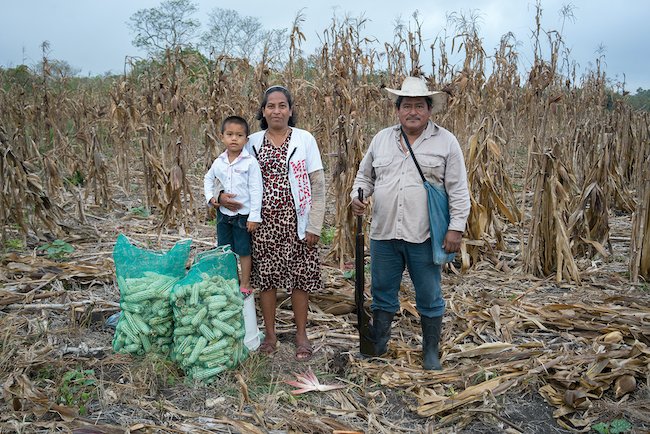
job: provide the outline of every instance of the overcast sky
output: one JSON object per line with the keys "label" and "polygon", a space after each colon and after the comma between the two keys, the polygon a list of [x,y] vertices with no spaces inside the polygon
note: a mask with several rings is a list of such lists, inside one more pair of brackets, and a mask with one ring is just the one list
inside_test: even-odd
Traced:
{"label": "overcast sky", "polygon": [[[236,9],[241,15],[257,17],[267,29],[290,27],[297,12],[303,7],[305,20],[301,26],[307,39],[301,48],[310,55],[320,43],[318,38],[329,25],[333,16],[363,16],[368,19],[363,35],[376,37],[381,44],[393,41],[393,31],[397,18],[407,23],[414,11],[419,10],[423,36],[428,45],[444,32],[447,13],[477,11],[480,15],[479,32],[488,56],[493,54],[502,35],[512,31],[519,42],[521,68],[529,69],[532,59],[531,33],[535,23],[535,2],[531,0],[458,0],[454,2],[435,0],[410,1],[368,0],[343,1],[339,0],[257,1],[220,2],[207,0],[194,0],[200,9],[195,17],[205,24],[208,12],[215,8]],[[0,66],[13,67],[22,64],[35,65],[41,57],[40,45],[44,40],[50,43],[50,57],[66,61],[73,67],[81,70],[83,75],[123,71],[126,56],[143,56],[131,43],[133,37],[126,23],[137,10],[160,6],[160,0],[4,0],[0,14]],[[564,40],[578,66],[579,75],[595,63],[599,47],[604,47],[604,66],[609,80],[622,81],[625,73],[626,88],[634,93],[638,87],[650,89],[650,25],[650,0],[625,0],[617,3],[601,0],[541,0],[543,11],[542,27],[547,30],[560,30],[562,25],[560,10],[564,5],[574,5],[575,22],[566,21],[563,32]],[[430,73],[430,67],[425,63],[425,72]]]}

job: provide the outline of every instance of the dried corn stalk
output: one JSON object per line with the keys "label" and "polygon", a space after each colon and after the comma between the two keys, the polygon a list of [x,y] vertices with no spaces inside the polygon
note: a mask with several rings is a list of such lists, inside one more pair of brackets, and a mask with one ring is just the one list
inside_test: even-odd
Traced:
{"label": "dried corn stalk", "polygon": [[534,275],[546,277],[554,273],[558,282],[564,279],[569,281],[580,282],[579,271],[572,252],[572,244],[568,231],[568,223],[571,206],[571,200],[575,193],[575,180],[568,172],[562,161],[561,144],[555,143],[554,148],[546,150],[542,153],[534,153],[530,155],[533,178],[532,185],[534,191],[532,212],[527,243],[524,249],[524,269]]}
{"label": "dried corn stalk", "polygon": [[607,198],[597,182],[592,182],[584,188],[578,202],[575,210],[569,220],[569,230],[572,240],[576,241],[578,240],[583,241],[574,243],[574,255],[579,256],[593,257],[597,253],[604,257],[609,256],[604,246],[608,246],[611,254],[612,249],[609,240],[609,222]]}
{"label": "dried corn stalk", "polygon": [[115,141],[116,147],[115,151],[116,157],[116,174],[121,185],[128,194],[131,187],[130,162],[131,150],[129,146],[129,136],[135,131],[135,126],[139,121],[139,113],[136,109],[135,93],[133,88],[128,81],[124,79],[115,84],[109,92],[111,99],[110,117],[113,121],[112,130],[112,134],[116,137]]}
{"label": "dried corn stalk", "polygon": [[183,146],[182,139],[179,137],[176,143],[176,155],[175,162],[168,176],[167,181],[163,187],[165,196],[167,202],[164,206],[162,219],[159,224],[160,229],[169,224],[178,224],[186,226],[188,215],[187,210],[193,209],[193,198],[189,182],[187,179],[183,161],[181,156]]}
{"label": "dried corn stalk", "polygon": [[[88,175],[88,180],[91,181],[94,194],[94,204],[108,206],[111,204],[111,198],[108,175],[109,170],[104,156],[100,149],[99,141],[94,128],[91,128],[91,148],[89,154],[90,164]],[[88,190],[86,190],[86,194],[88,194]]]}
{"label": "dried corn stalk", "polygon": [[362,51],[361,47],[360,28],[364,22],[347,19],[338,25],[335,20],[326,33],[326,43],[321,52],[323,86],[312,92],[312,97],[325,101],[325,107],[314,132],[324,129],[326,140],[320,141],[323,151],[330,157],[326,161],[330,169],[334,196],[338,198],[335,202],[335,214],[336,230],[328,258],[338,262],[340,267],[354,253],[353,217],[349,207],[349,196],[359,164],[363,156],[366,141],[359,115],[371,113],[379,99],[372,86],[360,84],[366,80],[367,64],[372,60],[367,56],[358,56]]}
{"label": "dried corn stalk", "polygon": [[594,168],[590,170],[581,195],[569,222],[570,232],[572,238],[575,242],[573,251],[576,256],[583,256],[592,257],[597,253],[603,256],[607,256],[604,246],[608,246],[611,253],[611,244],[609,240],[609,197],[606,190],[610,179],[610,160],[609,147],[605,147],[601,157]]}
{"label": "dried corn stalk", "polygon": [[646,169],[642,181],[639,186],[638,197],[639,198],[633,219],[631,243],[630,276],[632,281],[636,283],[641,277],[646,281],[650,281],[650,170],[646,170],[650,165],[650,155],[646,159]]}
{"label": "dried corn stalk", "polygon": [[468,176],[468,182],[471,193],[471,208],[467,228],[469,239],[474,240],[486,240],[488,243],[470,244],[465,247],[469,256],[463,255],[463,269],[469,268],[470,264],[466,263],[470,256],[472,264],[480,261],[486,254],[490,246],[490,239],[495,240],[495,248],[501,250],[506,249],[503,241],[503,230],[505,223],[502,218],[512,224],[517,224],[521,219],[521,213],[517,205],[514,193],[510,179],[506,172],[503,150],[507,143],[498,136],[490,132],[498,123],[486,117],[476,133],[469,138],[469,155],[467,160]]}
{"label": "dried corn stalk", "polygon": [[61,233],[60,222],[62,213],[60,208],[51,202],[44,189],[35,168],[28,162],[21,159],[16,156],[7,140],[5,131],[0,126],[0,176],[2,180],[2,189],[0,193],[0,221],[2,225],[2,238],[4,242],[6,228],[15,223],[25,235],[31,229],[38,234],[39,230],[36,220],[40,221],[52,232],[56,234]]}
{"label": "dried corn stalk", "polygon": [[57,161],[51,153],[43,156],[43,164],[46,183],[46,188],[48,196],[58,202],[63,202],[63,178],[61,175]]}

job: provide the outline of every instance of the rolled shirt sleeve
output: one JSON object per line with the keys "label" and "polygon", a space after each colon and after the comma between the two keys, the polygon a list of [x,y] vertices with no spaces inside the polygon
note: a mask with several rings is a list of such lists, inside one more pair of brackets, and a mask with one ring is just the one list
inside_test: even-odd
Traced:
{"label": "rolled shirt sleeve", "polygon": [[306,231],[314,234],[320,236],[322,230],[325,212],[325,182],[323,168],[309,173],[310,185],[311,185],[312,203],[308,218],[308,222]]}
{"label": "rolled shirt sleeve", "polygon": [[467,181],[467,175],[466,168],[461,148],[457,140],[454,139],[450,145],[447,159],[444,182],[448,197],[450,220],[448,230],[453,230],[461,232],[465,232],[466,224],[470,210],[470,199]]}

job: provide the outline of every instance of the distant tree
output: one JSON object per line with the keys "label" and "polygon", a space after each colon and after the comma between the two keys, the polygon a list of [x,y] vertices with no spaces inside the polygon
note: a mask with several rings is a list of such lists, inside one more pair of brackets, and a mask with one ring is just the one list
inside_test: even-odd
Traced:
{"label": "distant tree", "polygon": [[200,28],[200,22],[192,18],[198,9],[196,4],[188,0],[167,0],[162,2],[158,8],[141,9],[131,16],[127,24],[135,35],[132,43],[135,47],[143,49],[150,55],[160,54],[169,48],[189,48],[195,39]]}
{"label": "distant tree", "polygon": [[650,89],[646,90],[640,87],[636,91],[636,95],[628,95],[628,100],[631,106],[637,109],[646,111],[650,111]]}
{"label": "distant tree", "polygon": [[76,68],[70,65],[67,61],[49,58],[47,60],[47,64],[43,61],[39,62],[36,68],[39,74],[43,75],[43,70],[46,66],[48,69],[48,76],[58,78],[69,78],[78,76],[81,72],[81,68]]}
{"label": "distant tree", "polygon": [[0,83],[2,83],[2,87],[6,92],[11,85],[16,85],[23,89],[26,93],[31,93],[38,77],[34,75],[28,66],[23,64],[16,67],[4,70],[0,67]]}
{"label": "distant tree", "polygon": [[285,49],[288,39],[286,29],[278,29],[268,30],[264,29],[259,19],[255,17],[240,15],[236,10],[216,8],[208,14],[208,29],[201,37],[203,46],[215,56],[225,55],[247,59],[251,61],[260,61],[263,57],[268,64],[282,60],[282,53]]}
{"label": "distant tree", "polygon": [[264,41],[262,45],[261,55],[267,65],[278,67],[286,61],[287,53],[287,48],[289,40],[288,29],[283,28],[281,29],[274,29],[265,31]]}

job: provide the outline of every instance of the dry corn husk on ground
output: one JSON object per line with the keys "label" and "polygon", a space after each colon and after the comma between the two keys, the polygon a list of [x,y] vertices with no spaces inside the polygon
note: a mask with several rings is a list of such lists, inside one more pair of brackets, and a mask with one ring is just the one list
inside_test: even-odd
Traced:
{"label": "dry corn husk on ground", "polygon": [[[10,405],[0,418],[0,427],[8,427],[19,413],[28,429],[31,418],[49,413],[51,427],[86,426],[91,422],[71,403],[59,404],[61,375],[74,369],[86,372],[94,382],[86,405],[96,429],[141,424],[159,429],[193,430],[210,425],[216,430],[232,427],[248,432],[253,429],[307,432],[328,432],[332,429],[372,432],[424,432],[428,429],[480,432],[479,427],[505,425],[520,432],[565,432],[586,429],[597,420],[603,420],[604,404],[618,402],[619,410],[639,428],[650,425],[645,409],[650,408],[650,400],[643,400],[650,359],[650,304],[636,292],[623,291],[614,274],[600,273],[594,284],[559,285],[527,275],[486,269],[463,276],[445,275],[442,283],[448,302],[441,344],[443,372],[426,372],[421,369],[421,339],[411,286],[404,287],[401,311],[396,315],[388,355],[377,359],[357,359],[358,339],[352,305],[353,284],[335,267],[324,267],[325,289],[311,300],[309,335],[316,351],[314,359],[307,364],[294,361],[294,331],[289,299],[283,293],[278,299],[278,351],[272,360],[255,353],[238,370],[219,378],[212,387],[178,381],[178,369],[160,361],[110,354],[112,332],[102,327],[104,318],[119,308],[109,264],[100,253],[86,260],[98,245],[90,240],[79,246],[78,260],[72,259],[54,277],[48,290],[33,290],[42,285],[43,271],[55,265],[41,258],[15,256],[1,265],[12,272],[0,277],[4,286],[21,287],[20,291],[0,291],[0,304],[5,314],[0,321],[5,334],[0,354],[5,402]],[[342,390],[309,394],[295,401],[287,382],[311,369],[322,383],[346,385]],[[129,222],[143,241],[154,223],[140,220]],[[193,239],[209,241],[207,226]],[[48,313],[37,322],[29,318],[36,312]],[[98,247],[110,254],[110,241]],[[94,285],[90,294],[80,282]],[[552,416],[544,406],[544,401],[554,409]],[[39,378],[47,369],[49,381]]]}

